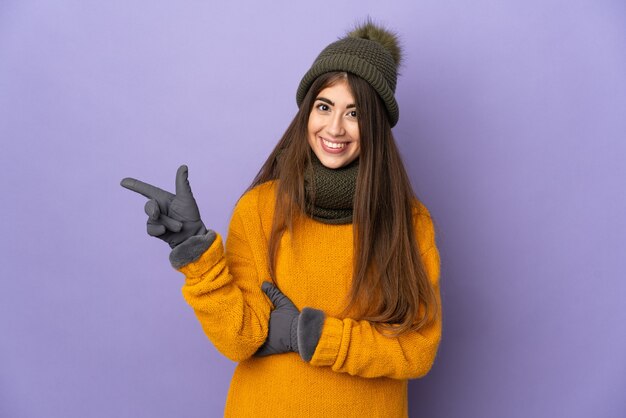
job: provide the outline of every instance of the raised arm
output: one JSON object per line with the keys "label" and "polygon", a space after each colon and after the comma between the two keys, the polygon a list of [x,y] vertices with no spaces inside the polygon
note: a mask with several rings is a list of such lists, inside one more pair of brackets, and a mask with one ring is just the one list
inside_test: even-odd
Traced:
{"label": "raised arm", "polygon": [[[203,237],[196,237],[180,245],[180,250],[184,253],[202,252],[197,260],[177,268],[187,277],[182,292],[185,299],[194,310],[206,335],[220,352],[233,361],[241,361],[253,355],[266,339],[268,331],[268,324],[271,306],[260,289],[260,278],[264,269],[258,265],[252,252],[239,211],[240,202],[234,212],[230,225],[225,252],[220,235],[204,252]],[[178,259],[178,247],[172,251],[171,259]],[[192,250],[187,251],[187,244]]]}
{"label": "raised arm", "polygon": [[267,335],[270,305],[260,289],[259,269],[263,270],[261,265],[255,262],[241,217],[238,210],[246,199],[241,199],[232,217],[225,252],[221,236],[213,231],[207,230],[202,221],[188,181],[188,171],[186,166],[180,166],[176,178],[176,195],[130,177],[122,180],[122,186],[143,195],[149,199],[145,206],[145,211],[148,216],[147,227],[148,234],[166,241],[171,246],[170,260],[173,267],[185,274],[186,280],[182,290],[184,297],[194,310],[206,334],[220,352],[234,361],[240,361],[251,356],[265,340]]}

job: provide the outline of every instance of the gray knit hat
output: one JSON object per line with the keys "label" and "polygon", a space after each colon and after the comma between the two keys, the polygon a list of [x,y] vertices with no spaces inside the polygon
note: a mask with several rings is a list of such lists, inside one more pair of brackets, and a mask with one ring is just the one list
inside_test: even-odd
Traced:
{"label": "gray knit hat", "polygon": [[315,60],[312,66],[302,79],[299,86],[296,97],[298,106],[300,106],[310,87],[316,78],[327,72],[340,71],[350,72],[364,79],[375,89],[385,104],[391,127],[395,126],[399,117],[398,105],[394,96],[397,79],[397,69],[401,60],[401,52],[396,35],[368,20],[342,38],[326,47]]}

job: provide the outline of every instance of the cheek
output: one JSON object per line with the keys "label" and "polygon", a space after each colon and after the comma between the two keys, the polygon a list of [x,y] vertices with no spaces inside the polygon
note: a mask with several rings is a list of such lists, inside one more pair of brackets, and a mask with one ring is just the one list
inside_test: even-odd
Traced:
{"label": "cheek", "polygon": [[353,138],[355,138],[356,145],[355,150],[355,154],[358,155],[360,154],[360,149],[361,141],[358,128],[354,131]]}
{"label": "cheek", "polygon": [[359,130],[358,125],[354,127],[353,128],[350,133],[351,136],[356,142],[360,144],[360,134]]}
{"label": "cheek", "polygon": [[321,127],[319,122],[316,117],[315,118],[312,114],[308,122],[307,129],[308,135],[311,141],[311,138],[316,136],[316,134],[320,131]]}
{"label": "cheek", "polygon": [[308,124],[307,126],[310,133],[312,132],[315,133],[319,128],[320,123],[319,118],[315,113],[311,113],[309,117]]}

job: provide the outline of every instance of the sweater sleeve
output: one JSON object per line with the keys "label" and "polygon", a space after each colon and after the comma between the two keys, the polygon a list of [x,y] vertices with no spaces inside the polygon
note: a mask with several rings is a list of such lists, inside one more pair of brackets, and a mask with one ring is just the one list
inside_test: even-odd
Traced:
{"label": "sweater sleeve", "polygon": [[240,200],[231,219],[225,251],[219,234],[207,250],[195,261],[178,268],[186,277],[182,292],[185,299],[193,309],[206,335],[222,354],[234,361],[242,361],[252,356],[266,339],[271,306],[261,290],[258,272],[240,213]]}
{"label": "sweater sleeve", "polygon": [[320,338],[309,364],[316,366],[329,366],[333,371],[346,373],[363,377],[379,377],[383,376],[398,379],[409,379],[422,377],[428,373],[434,362],[441,337],[441,302],[439,286],[440,260],[439,253],[434,241],[434,230],[429,216],[425,228],[418,231],[418,241],[425,250],[421,254],[425,269],[436,295],[438,314],[435,321],[418,331],[411,331],[396,337],[387,336],[380,332],[367,320],[341,319],[330,317],[325,318]]}

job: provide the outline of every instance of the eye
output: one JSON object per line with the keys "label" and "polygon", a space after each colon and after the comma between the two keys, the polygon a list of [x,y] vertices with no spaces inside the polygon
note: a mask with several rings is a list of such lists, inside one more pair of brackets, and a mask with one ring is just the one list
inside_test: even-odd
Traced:
{"label": "eye", "polygon": [[321,103],[316,106],[317,109],[322,111],[326,111],[330,110],[330,108],[327,104],[323,103]]}
{"label": "eye", "polygon": [[355,118],[356,119],[358,115],[357,116],[357,111],[355,110],[351,111],[347,114],[352,118]]}

